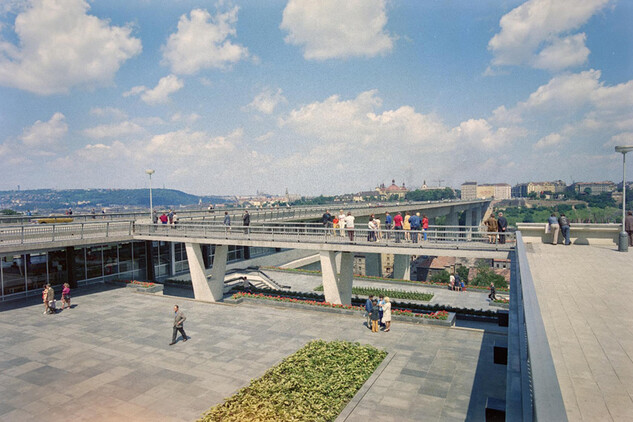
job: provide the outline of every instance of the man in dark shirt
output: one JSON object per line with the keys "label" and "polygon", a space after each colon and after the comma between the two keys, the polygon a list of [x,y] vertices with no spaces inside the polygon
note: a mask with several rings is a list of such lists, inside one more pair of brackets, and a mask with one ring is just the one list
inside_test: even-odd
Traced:
{"label": "man in dark shirt", "polygon": [[561,231],[562,234],[565,240],[565,245],[570,245],[570,224],[569,219],[564,215],[566,214],[562,213],[561,214],[558,220]]}
{"label": "man in dark shirt", "polygon": [[625,231],[627,232],[629,240],[629,246],[633,246],[633,213],[632,211],[628,211],[625,220]]}
{"label": "man in dark shirt", "polygon": [[373,307],[373,295],[369,295],[369,297],[366,301],[365,306],[367,322],[367,326],[370,330],[371,328],[371,319],[370,319]]}
{"label": "man in dark shirt", "polygon": [[322,215],[322,223],[325,228],[332,228],[332,221],[333,219],[331,214],[329,210],[325,210],[327,211]]}
{"label": "man in dark shirt", "polygon": [[172,340],[170,344],[171,345],[175,344],[177,336],[178,330],[182,334],[183,342],[187,342],[188,338],[184,330],[183,324],[186,319],[186,317],[183,312],[179,310],[179,306],[174,304],[174,315],[175,315],[173,327],[173,331]]}
{"label": "man in dark shirt", "polygon": [[[506,218],[504,217],[502,212],[499,212],[497,221],[498,227],[498,231],[501,233],[505,233],[507,230],[508,222]],[[499,243],[501,244],[505,244],[506,242],[506,238],[505,234],[500,234],[499,237]]]}
{"label": "man in dark shirt", "polygon": [[246,233],[248,233],[248,228],[250,224],[250,215],[246,209],[244,212],[244,214],[242,217],[243,221],[244,231]]}

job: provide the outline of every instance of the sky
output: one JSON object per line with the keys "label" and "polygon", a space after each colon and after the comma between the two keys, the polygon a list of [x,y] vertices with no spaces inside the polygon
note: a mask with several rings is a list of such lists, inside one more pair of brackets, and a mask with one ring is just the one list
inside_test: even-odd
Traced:
{"label": "sky", "polygon": [[[458,187],[465,181],[512,184],[544,180],[583,181],[622,180],[622,155],[614,152],[614,145],[633,145],[633,1],[627,0],[288,0],[246,1],[146,0],[0,0],[0,190],[51,188],[145,188],[150,184],[145,169],[155,169],[151,185],[202,195],[246,195],[261,192],[276,194],[330,195],[369,190],[383,183]],[[626,166],[633,179],[633,165]]]}

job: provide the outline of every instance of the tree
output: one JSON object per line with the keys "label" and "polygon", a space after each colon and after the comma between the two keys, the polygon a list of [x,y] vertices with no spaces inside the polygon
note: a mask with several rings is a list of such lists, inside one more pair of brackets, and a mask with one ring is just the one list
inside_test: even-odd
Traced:
{"label": "tree", "polygon": [[504,277],[500,275],[495,273],[491,267],[485,262],[480,262],[477,267],[477,275],[472,279],[471,284],[478,286],[488,286],[491,282],[497,287],[507,287],[508,285]]}
{"label": "tree", "polygon": [[449,272],[445,270],[441,270],[441,271],[435,273],[431,276],[430,281],[434,283],[448,283],[450,278],[450,276]]}
{"label": "tree", "polygon": [[468,284],[468,282],[469,268],[465,266],[461,265],[460,265],[456,267],[456,271],[459,276],[461,281],[462,281],[466,284]]}
{"label": "tree", "polygon": [[531,192],[528,194],[528,198],[533,199],[537,199],[537,193],[535,192]]}
{"label": "tree", "polygon": [[0,214],[5,215],[18,215],[18,212],[15,211],[11,209],[2,209],[1,211],[0,209]]}

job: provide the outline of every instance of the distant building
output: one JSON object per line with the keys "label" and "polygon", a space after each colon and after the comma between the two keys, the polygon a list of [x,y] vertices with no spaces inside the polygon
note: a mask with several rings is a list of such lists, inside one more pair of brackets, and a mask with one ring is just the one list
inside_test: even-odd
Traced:
{"label": "distant building", "polygon": [[435,274],[446,269],[449,273],[453,271],[456,261],[455,257],[430,256],[425,258],[421,258],[415,261],[417,278],[418,281],[428,281]]}
{"label": "distant building", "polygon": [[512,189],[512,197],[519,198],[523,198],[527,197],[534,192],[538,196],[544,193],[548,192],[552,194],[557,194],[564,193],[566,189],[566,184],[561,180],[557,180],[552,182],[528,182],[515,185]]}
{"label": "distant building", "polygon": [[577,182],[572,185],[573,190],[577,193],[584,193],[589,189],[591,195],[597,195],[603,193],[608,193],[612,192],[616,190],[616,184],[610,181],[604,181],[602,182]]}
{"label": "distant building", "polygon": [[395,179],[392,179],[392,184],[386,188],[384,184],[382,184],[374,190],[379,193],[383,197],[386,199],[390,198],[392,195],[396,195],[400,199],[404,199],[405,195],[410,191],[405,187],[405,183],[403,181],[402,186],[397,186],[395,183]]}
{"label": "distant building", "polygon": [[464,200],[473,200],[477,199],[477,182],[466,182],[461,185],[461,199]]}
{"label": "distant building", "polygon": [[462,199],[468,200],[490,198],[501,199],[511,199],[512,187],[508,184],[504,183],[488,184],[477,185],[477,182],[465,182],[462,186]]}

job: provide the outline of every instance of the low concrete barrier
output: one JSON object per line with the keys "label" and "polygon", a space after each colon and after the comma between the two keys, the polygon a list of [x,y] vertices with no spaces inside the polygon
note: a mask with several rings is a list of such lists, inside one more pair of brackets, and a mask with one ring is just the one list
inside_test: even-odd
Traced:
{"label": "low concrete barrier", "polygon": [[[618,224],[596,224],[572,223],[570,230],[570,241],[576,245],[609,245],[618,244],[618,236],[622,226]],[[552,243],[552,233],[545,233],[547,223],[542,223],[516,223],[517,230],[521,232],[524,243]],[[559,233],[558,243],[563,243],[562,233]]]}

